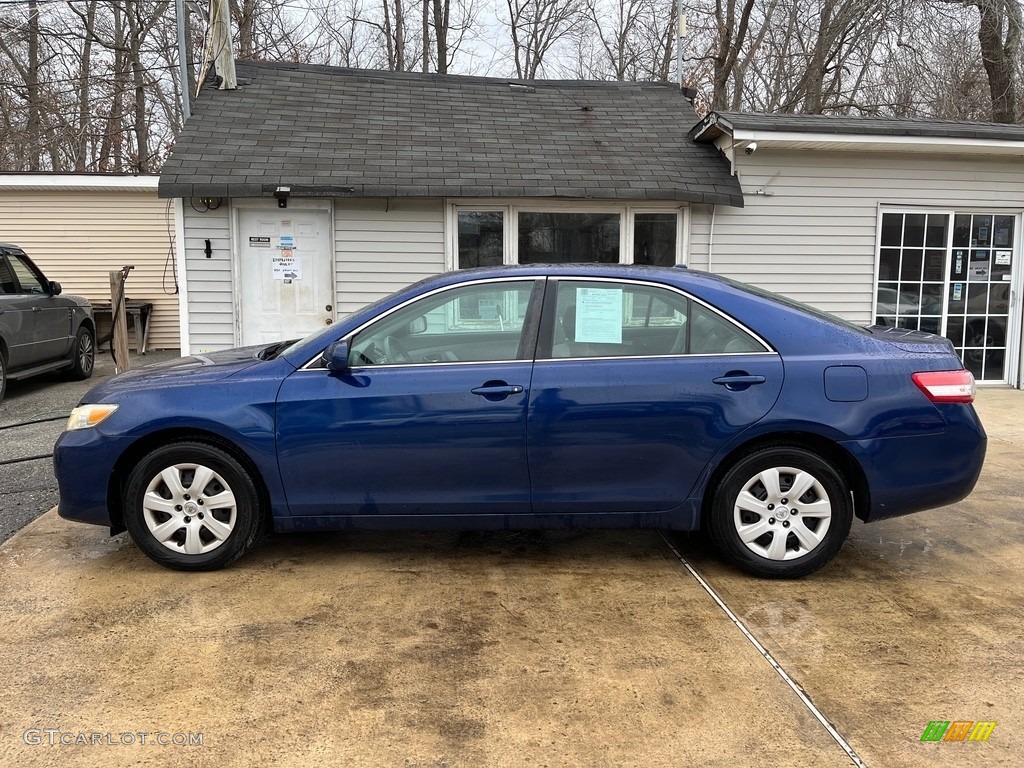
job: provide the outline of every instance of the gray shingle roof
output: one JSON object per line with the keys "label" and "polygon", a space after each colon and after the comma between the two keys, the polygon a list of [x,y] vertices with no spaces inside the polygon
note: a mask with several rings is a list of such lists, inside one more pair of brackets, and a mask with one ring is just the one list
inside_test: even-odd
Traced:
{"label": "gray shingle roof", "polygon": [[713,147],[698,145],[686,136],[697,117],[677,87],[666,84],[558,81],[527,81],[358,70],[296,64],[237,62],[239,89],[232,91],[204,90],[161,173],[160,197],[270,196],[278,185],[289,185],[293,196],[354,196],[567,197],[634,200],[661,199],[742,205],[742,193],[726,162]]}
{"label": "gray shingle roof", "polygon": [[721,112],[710,114],[690,131],[689,136],[703,142],[712,140],[722,133],[722,129],[806,133],[888,136],[908,136],[1015,141],[1024,141],[1024,126],[1008,124],[961,121],[946,121],[914,118],[892,119],[888,118],[815,115]]}

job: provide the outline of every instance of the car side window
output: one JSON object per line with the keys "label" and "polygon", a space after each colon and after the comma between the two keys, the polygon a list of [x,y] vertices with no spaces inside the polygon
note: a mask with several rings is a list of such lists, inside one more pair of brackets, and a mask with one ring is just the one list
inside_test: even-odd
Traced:
{"label": "car side window", "polygon": [[0,253],[0,295],[12,295],[18,293],[18,287],[13,274],[6,258]]}
{"label": "car side window", "polygon": [[505,361],[522,359],[530,354],[523,342],[525,322],[537,282],[533,280],[501,281],[460,286],[421,299],[386,316],[361,331],[352,339],[349,363],[353,366]]}
{"label": "car side window", "polygon": [[654,286],[615,282],[559,281],[551,333],[551,358],[617,357],[699,354],[728,354],[766,351],[763,345],[741,328],[713,311],[677,292]]}
{"label": "car side window", "polygon": [[17,280],[20,284],[20,293],[43,295],[47,294],[45,283],[28,262],[15,253],[9,256],[10,263]]}

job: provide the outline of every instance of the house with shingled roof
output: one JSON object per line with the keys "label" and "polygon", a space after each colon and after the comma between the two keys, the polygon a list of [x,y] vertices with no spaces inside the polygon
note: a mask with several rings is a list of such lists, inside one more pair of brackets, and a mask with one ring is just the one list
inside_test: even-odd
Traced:
{"label": "house with shingled roof", "polygon": [[241,61],[236,64],[237,90],[204,89],[160,176],[159,195],[173,200],[177,213],[176,257],[181,289],[181,346],[185,354],[293,337],[315,330],[404,285],[438,272],[484,265],[574,261],[684,265],[737,277],[863,324],[877,322],[947,334],[979,380],[1020,385],[1022,217],[1024,201],[1024,128],[1016,126],[868,118],[712,113],[700,120],[680,88],[662,83],[530,81]]}

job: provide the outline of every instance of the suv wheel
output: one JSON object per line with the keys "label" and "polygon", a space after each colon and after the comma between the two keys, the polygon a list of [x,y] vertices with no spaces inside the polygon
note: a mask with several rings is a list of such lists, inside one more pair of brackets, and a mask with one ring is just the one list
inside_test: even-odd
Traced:
{"label": "suv wheel", "polygon": [[78,331],[72,352],[73,356],[73,363],[68,376],[75,380],[84,380],[92,375],[95,363],[95,337],[93,331],[88,327],[83,325]]}

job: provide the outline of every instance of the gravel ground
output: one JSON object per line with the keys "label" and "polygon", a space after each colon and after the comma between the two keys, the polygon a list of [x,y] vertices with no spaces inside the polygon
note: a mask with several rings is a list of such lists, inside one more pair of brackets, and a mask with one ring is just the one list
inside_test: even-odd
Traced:
{"label": "gravel ground", "polygon": [[[67,381],[59,372],[21,381],[8,381],[5,398],[0,404],[0,542],[4,541],[31,521],[57,504],[58,498],[57,486],[49,456],[71,410],[88,390],[114,374],[114,366],[110,354],[105,352],[98,355],[94,374],[89,380],[77,382]],[[149,352],[141,357],[133,356],[132,368],[177,357],[178,350]]]}

